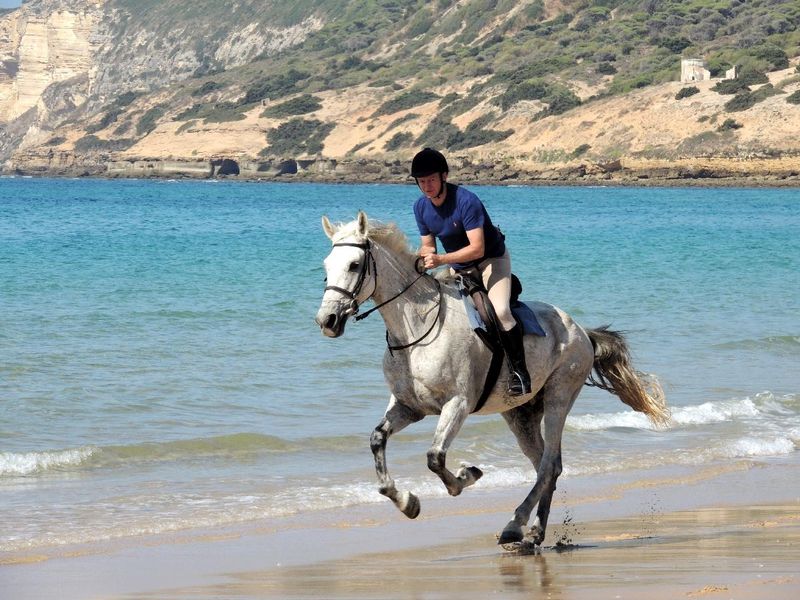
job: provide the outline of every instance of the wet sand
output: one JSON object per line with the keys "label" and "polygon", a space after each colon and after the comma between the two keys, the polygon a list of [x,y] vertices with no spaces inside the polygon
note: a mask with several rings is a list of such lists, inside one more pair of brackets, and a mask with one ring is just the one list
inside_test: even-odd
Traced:
{"label": "wet sand", "polygon": [[641,537],[636,519],[607,520],[581,525],[580,543],[547,547],[537,554],[497,550],[490,535],[477,536],[461,542],[408,551],[368,554],[348,559],[299,567],[238,574],[222,585],[173,591],[170,598],[488,598],[623,598],[642,599],[695,597],[726,598],[800,598],[800,517],[797,506],[764,506],[749,508],[713,508],[660,515],[653,523],[651,535]]}
{"label": "wet sand", "polygon": [[800,598],[800,466],[792,460],[765,462],[743,461],[699,469],[686,468],[632,475],[625,481],[612,474],[604,478],[565,479],[556,494],[545,546],[538,552],[500,548],[494,534],[503,526],[526,490],[470,491],[458,498],[423,499],[422,514],[416,521],[407,520],[387,502],[346,510],[301,515],[278,522],[249,523],[238,528],[115,542],[103,545],[0,557],[0,587],[4,599],[58,598],[62,600],[202,599],[343,598],[361,599],[518,598],[613,599],[710,598]]}

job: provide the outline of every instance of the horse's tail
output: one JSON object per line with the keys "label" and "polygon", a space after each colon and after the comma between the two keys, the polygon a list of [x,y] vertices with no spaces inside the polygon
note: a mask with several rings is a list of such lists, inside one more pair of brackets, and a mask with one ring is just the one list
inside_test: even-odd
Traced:
{"label": "horse's tail", "polygon": [[645,413],[656,427],[664,427],[670,423],[670,414],[662,387],[655,376],[637,371],[633,368],[628,347],[623,335],[604,326],[596,329],[586,330],[594,349],[593,373],[589,375],[587,385],[597,387],[616,395],[626,404],[636,411]]}

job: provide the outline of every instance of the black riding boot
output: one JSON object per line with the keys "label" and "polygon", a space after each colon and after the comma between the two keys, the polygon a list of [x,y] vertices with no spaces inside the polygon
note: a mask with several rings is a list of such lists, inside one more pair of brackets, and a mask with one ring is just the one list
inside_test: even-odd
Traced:
{"label": "black riding boot", "polygon": [[510,374],[508,386],[508,394],[512,396],[517,396],[531,393],[531,383],[525,360],[522,328],[518,323],[514,328],[507,332],[501,332],[503,340],[503,345],[506,352],[509,365]]}

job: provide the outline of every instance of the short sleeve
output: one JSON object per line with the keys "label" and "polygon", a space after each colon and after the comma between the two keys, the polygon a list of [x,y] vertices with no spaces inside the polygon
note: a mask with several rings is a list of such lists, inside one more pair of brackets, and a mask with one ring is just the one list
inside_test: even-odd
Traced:
{"label": "short sleeve", "polygon": [[423,214],[423,208],[422,204],[419,199],[414,206],[414,213],[419,232],[421,236],[427,236],[431,234],[431,233],[427,225],[425,224]]}
{"label": "short sleeve", "polygon": [[483,227],[485,222],[483,205],[477,196],[471,193],[467,193],[462,204],[462,221],[465,232]]}

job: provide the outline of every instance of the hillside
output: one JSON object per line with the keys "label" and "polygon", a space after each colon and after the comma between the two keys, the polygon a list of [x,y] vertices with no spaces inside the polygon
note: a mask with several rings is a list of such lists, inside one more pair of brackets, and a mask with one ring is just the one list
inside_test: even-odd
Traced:
{"label": "hillside", "polygon": [[[462,178],[484,180],[695,178],[713,176],[758,176],[795,179],[800,171],[800,71],[800,4],[776,0],[605,1],[469,0],[428,2],[401,0],[337,0],[279,3],[245,0],[217,3],[200,0],[33,0],[0,17],[0,160],[8,173],[204,176],[235,173],[255,177],[297,176],[341,180],[402,180],[408,158],[423,144],[448,150]],[[681,57],[703,57],[714,80],[679,83]],[[736,81],[717,81],[734,65],[740,70]]]}

